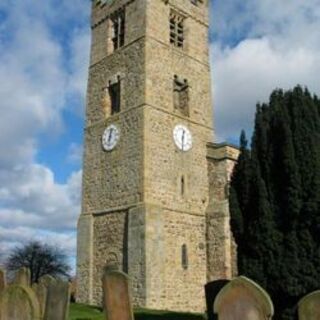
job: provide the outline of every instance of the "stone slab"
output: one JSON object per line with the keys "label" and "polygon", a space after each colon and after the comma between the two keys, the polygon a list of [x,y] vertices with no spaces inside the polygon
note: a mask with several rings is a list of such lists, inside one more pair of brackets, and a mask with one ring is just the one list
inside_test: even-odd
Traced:
{"label": "stone slab", "polygon": [[44,316],[44,320],[67,320],[69,312],[70,290],[69,283],[59,280],[57,280],[49,284],[48,289]]}
{"label": "stone slab", "polygon": [[29,269],[24,267],[23,267],[16,272],[14,280],[14,284],[23,286],[30,287],[31,283],[31,273]]}
{"label": "stone slab", "polygon": [[53,277],[49,275],[45,275],[38,280],[40,281],[32,286],[32,287],[38,299],[40,307],[41,314],[42,318],[44,315],[46,303],[48,292],[49,285],[56,282],[56,279]]}
{"label": "stone slab", "polygon": [[129,289],[129,280],[126,274],[118,271],[106,270],[103,279],[104,305],[106,313],[106,319],[111,320],[134,320]]}
{"label": "stone slab", "polygon": [[245,277],[239,277],[232,280],[220,291],[215,300],[214,305],[214,312],[218,317],[219,320],[261,320],[272,319],[274,312],[273,304],[268,294],[257,284],[251,280]]}
{"label": "stone slab", "polygon": [[35,294],[31,288],[24,286],[17,285],[13,285],[6,288],[2,295],[0,299],[0,320],[41,320],[39,303]]}
{"label": "stone slab", "polygon": [[318,290],[308,295],[299,301],[298,308],[299,320],[319,320],[320,318],[320,290]]}
{"label": "stone slab", "polygon": [[6,287],[6,275],[4,270],[0,268],[0,296],[1,294],[5,289]]}

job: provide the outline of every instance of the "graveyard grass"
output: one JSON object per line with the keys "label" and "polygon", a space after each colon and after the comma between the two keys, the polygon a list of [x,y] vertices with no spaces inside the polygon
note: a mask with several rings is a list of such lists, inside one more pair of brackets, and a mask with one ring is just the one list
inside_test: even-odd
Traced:
{"label": "graveyard grass", "polygon": [[[142,309],[136,309],[135,312],[135,320],[202,320],[206,319],[204,315],[199,314],[181,313],[176,313],[165,311],[154,311]],[[79,304],[71,304],[70,311],[69,320],[105,320],[104,316],[100,308]]]}

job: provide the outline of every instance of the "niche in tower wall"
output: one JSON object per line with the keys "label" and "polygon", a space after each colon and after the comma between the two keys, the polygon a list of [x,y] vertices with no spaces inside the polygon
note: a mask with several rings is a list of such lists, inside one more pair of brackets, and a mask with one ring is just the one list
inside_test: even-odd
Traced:
{"label": "niche in tower wall", "polygon": [[121,106],[121,88],[120,79],[118,79],[118,81],[109,85],[108,90],[110,99],[111,107],[111,114],[114,114],[120,112]]}
{"label": "niche in tower wall", "polygon": [[175,75],[174,78],[173,88],[174,102],[174,108],[178,111],[183,115],[185,116],[189,116],[189,85],[187,79],[179,79],[179,77]]}

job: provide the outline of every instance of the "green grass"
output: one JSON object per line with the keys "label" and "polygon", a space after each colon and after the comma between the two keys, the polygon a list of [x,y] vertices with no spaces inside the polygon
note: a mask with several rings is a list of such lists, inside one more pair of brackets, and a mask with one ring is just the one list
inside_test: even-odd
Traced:
{"label": "green grass", "polygon": [[[181,313],[177,313],[165,311],[155,311],[143,309],[136,309],[135,312],[135,320],[204,320],[205,318],[203,315],[199,314]],[[85,305],[77,304],[71,304],[70,311],[69,320],[105,320],[104,316],[100,308]]]}
{"label": "green grass", "polygon": [[102,314],[101,309],[96,307],[78,304],[70,304],[69,320],[105,320],[103,313]]}

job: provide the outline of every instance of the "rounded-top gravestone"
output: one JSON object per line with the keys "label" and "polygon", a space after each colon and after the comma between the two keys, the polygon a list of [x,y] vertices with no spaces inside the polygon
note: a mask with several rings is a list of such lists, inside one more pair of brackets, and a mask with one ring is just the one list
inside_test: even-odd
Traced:
{"label": "rounded-top gravestone", "polygon": [[70,292],[70,288],[69,283],[61,280],[56,280],[48,284],[46,302],[44,314],[44,320],[67,320],[69,312]]}
{"label": "rounded-top gravestone", "polygon": [[14,280],[14,284],[28,287],[31,286],[31,273],[29,269],[24,267],[23,267],[16,272]]}
{"label": "rounded-top gravestone", "polygon": [[0,296],[1,294],[5,289],[6,287],[6,277],[5,272],[4,270],[0,268]]}
{"label": "rounded-top gravestone", "polygon": [[42,318],[44,315],[47,298],[49,285],[56,282],[56,279],[53,277],[49,275],[45,275],[38,280],[40,281],[32,286],[32,287],[34,291],[35,292],[39,302],[41,314]]}
{"label": "rounded-top gravestone", "polygon": [[274,312],[273,304],[268,294],[257,284],[251,280],[245,277],[238,277],[229,282],[219,293],[216,298],[214,304],[214,313],[218,315],[218,320],[261,320],[272,319]]}
{"label": "rounded-top gravestone", "polygon": [[32,289],[24,286],[16,285],[8,286],[0,298],[0,320],[40,320],[40,309],[38,301],[36,296]]}
{"label": "rounded-top gravestone", "polygon": [[319,320],[320,318],[320,290],[318,290],[306,296],[302,299],[300,301],[298,305],[299,315],[299,320]]}
{"label": "rounded-top gravestone", "polygon": [[127,275],[119,271],[111,270],[106,269],[103,278],[104,306],[106,311],[106,315],[108,320],[132,320],[134,319],[132,310],[130,293],[129,286],[129,279]]}

